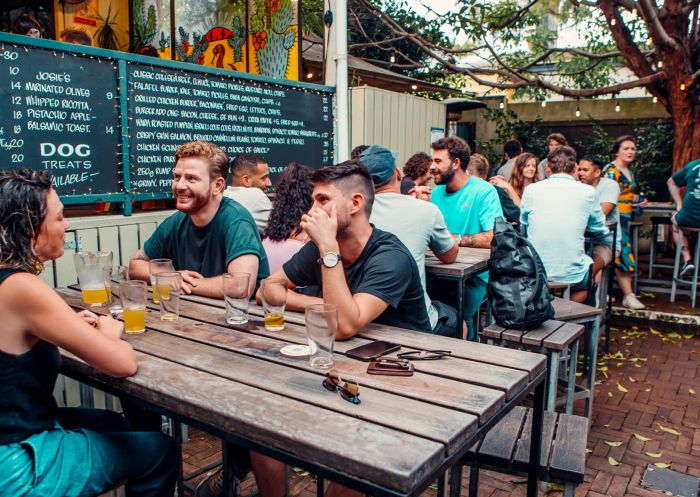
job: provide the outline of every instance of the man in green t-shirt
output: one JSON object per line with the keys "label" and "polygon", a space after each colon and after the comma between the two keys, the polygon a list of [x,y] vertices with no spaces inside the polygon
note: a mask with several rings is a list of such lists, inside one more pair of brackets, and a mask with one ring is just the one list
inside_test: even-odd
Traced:
{"label": "man in green t-shirt", "polygon": [[[683,227],[700,228],[700,160],[695,160],[690,162],[682,169],[676,172],[668,181],[668,188],[671,196],[676,206],[676,211],[672,217],[675,224]],[[682,232],[679,236],[678,230],[674,226],[674,238],[677,244],[680,235],[682,247],[682,255],[684,263],[680,271],[681,277],[691,274],[695,269],[692,261],[687,238]],[[681,198],[680,187],[687,187],[684,199]]]}
{"label": "man in green t-shirt", "polygon": [[148,260],[158,258],[172,259],[174,268],[182,274],[183,290],[187,293],[223,299],[223,285],[221,275],[225,273],[244,272],[251,274],[250,284],[251,295],[257,281],[269,275],[267,260],[255,222],[249,212],[237,202],[223,197],[229,163],[226,153],[215,144],[203,141],[193,141],[180,146],[175,154],[172,189],[178,211],[164,221],[131,259],[129,270],[131,279],[149,280]]}

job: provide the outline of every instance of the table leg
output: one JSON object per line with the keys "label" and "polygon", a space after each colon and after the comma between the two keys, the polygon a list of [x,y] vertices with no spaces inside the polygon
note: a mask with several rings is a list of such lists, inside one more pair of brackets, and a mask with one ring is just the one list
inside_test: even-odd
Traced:
{"label": "table leg", "polygon": [[323,497],[324,495],[325,490],[324,479],[321,477],[317,477],[316,492],[317,497]]}
{"label": "table leg", "polygon": [[545,395],[545,384],[542,380],[536,387],[535,392],[533,410],[533,420],[531,430],[530,454],[528,468],[527,497],[537,497],[538,489],[539,466],[541,454],[541,441],[543,426],[543,418]]}
{"label": "table leg", "polygon": [[585,411],[586,417],[590,419],[592,412],[592,406],[594,395],[595,380],[597,363],[597,351],[599,338],[598,334],[600,317],[598,315],[590,326],[589,349],[588,358],[587,377],[588,397],[586,398]]}
{"label": "table leg", "polygon": [[576,371],[577,367],[578,352],[580,337],[572,345],[570,351],[568,384],[567,389],[565,413],[568,414],[572,414],[575,386]]}
{"label": "table leg", "polygon": [[173,428],[173,433],[180,456],[178,459],[178,464],[176,486],[178,496],[184,496],[185,492],[184,471],[182,461],[182,432],[180,428],[180,422],[173,420],[171,420]]}
{"label": "table leg", "polygon": [[558,351],[552,351],[549,355],[549,369],[548,390],[546,407],[548,411],[554,412],[556,400],[558,379],[559,363],[561,353]]}
{"label": "table leg", "polygon": [[447,497],[446,486],[446,476],[447,475],[443,474],[438,478],[437,483],[437,494],[436,492],[437,497]]}
{"label": "table leg", "polygon": [[460,461],[450,470],[450,497],[460,497],[461,492],[462,472],[462,465]]}
{"label": "table leg", "polygon": [[[458,287],[457,303],[457,307],[459,323],[467,322],[464,319],[464,284],[465,284],[464,280],[459,280]],[[468,339],[468,329],[467,334],[464,339]],[[461,328],[463,329],[463,325]]]}

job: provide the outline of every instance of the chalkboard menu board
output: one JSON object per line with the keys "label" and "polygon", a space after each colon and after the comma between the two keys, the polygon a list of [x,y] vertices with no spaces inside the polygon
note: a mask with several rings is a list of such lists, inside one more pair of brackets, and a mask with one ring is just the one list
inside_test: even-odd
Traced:
{"label": "chalkboard menu board", "polygon": [[317,168],[331,164],[333,147],[332,132],[332,94],[295,87],[197,72],[181,71],[131,63],[128,70],[130,159],[131,163],[131,188],[133,192],[169,192],[172,179],[173,156],[177,147],[185,142],[199,139],[213,142],[222,147],[232,159],[242,153],[253,153],[263,156],[269,164],[273,182],[291,160]]}
{"label": "chalkboard menu board", "polygon": [[22,167],[51,170],[54,186],[60,195],[78,195],[121,192],[119,165],[119,104],[117,88],[117,67],[113,61],[42,49],[0,44],[0,162],[2,168],[14,169]]}

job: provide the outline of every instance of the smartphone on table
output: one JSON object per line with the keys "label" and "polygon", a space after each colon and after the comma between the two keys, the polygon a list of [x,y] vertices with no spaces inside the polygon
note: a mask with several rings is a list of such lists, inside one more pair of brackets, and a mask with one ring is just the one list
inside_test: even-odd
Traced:
{"label": "smartphone on table", "polygon": [[349,350],[346,352],[346,356],[363,361],[371,361],[377,358],[400,349],[400,345],[382,341],[374,341]]}
{"label": "smartphone on table", "polygon": [[414,373],[414,365],[407,360],[395,359],[382,359],[380,358],[375,361],[370,362],[367,370],[367,374],[398,376],[412,376]]}

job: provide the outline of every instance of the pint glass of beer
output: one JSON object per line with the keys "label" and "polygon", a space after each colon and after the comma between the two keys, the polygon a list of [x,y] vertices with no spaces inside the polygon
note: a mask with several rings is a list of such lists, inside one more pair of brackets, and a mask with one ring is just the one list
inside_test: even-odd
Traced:
{"label": "pint glass of beer", "polygon": [[261,281],[261,297],[264,313],[264,325],[266,330],[271,331],[280,331],[284,329],[284,315],[287,293],[287,281],[283,279],[278,279],[268,278]]}
{"label": "pint glass of beer", "polygon": [[119,286],[122,305],[125,330],[126,334],[134,334],[143,333],[145,329],[146,297],[146,282],[138,280],[123,281]]}
{"label": "pint glass of beer", "polygon": [[74,255],[74,259],[77,275],[83,298],[83,302],[89,307],[98,307],[107,305],[109,298],[104,278],[104,268],[112,266],[113,255],[111,251],[102,251],[98,252],[78,252]]}
{"label": "pint glass of beer", "polygon": [[182,277],[179,272],[171,271],[155,272],[155,282],[157,290],[160,308],[160,316],[162,320],[175,320],[179,319],[179,300],[182,288]]}

